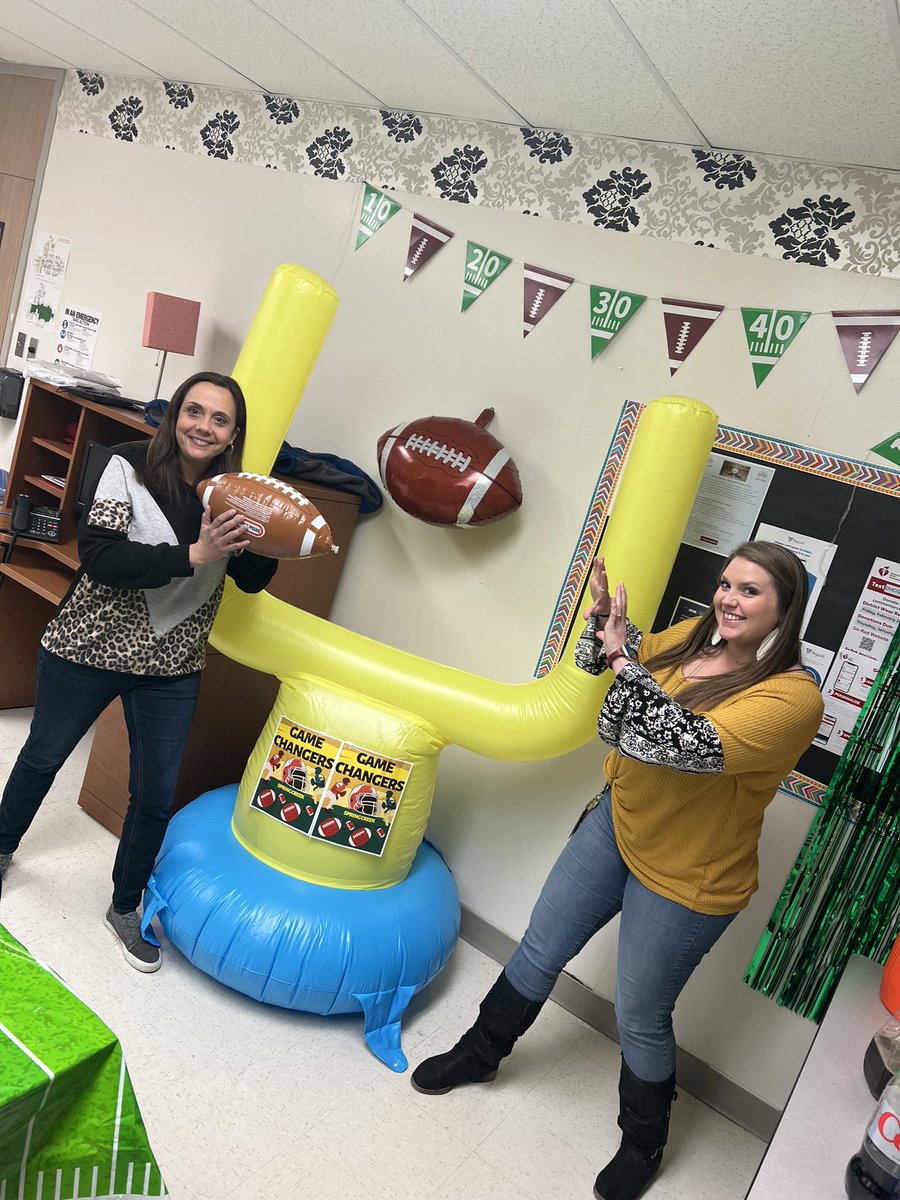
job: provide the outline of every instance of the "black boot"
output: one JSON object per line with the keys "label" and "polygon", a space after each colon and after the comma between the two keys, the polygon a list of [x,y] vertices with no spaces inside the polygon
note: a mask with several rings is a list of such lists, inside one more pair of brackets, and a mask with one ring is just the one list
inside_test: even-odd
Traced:
{"label": "black boot", "polygon": [[669,1115],[672,1102],[675,1097],[675,1075],[659,1082],[643,1081],[631,1072],[622,1059],[619,1085],[620,1107],[618,1122],[623,1134],[620,1149],[598,1176],[594,1186],[596,1200],[637,1200],[659,1169],[668,1135]]}
{"label": "black boot", "polygon": [[530,1027],[544,1002],[528,1000],[515,989],[503,971],[482,1002],[476,1022],[450,1051],[424,1060],[412,1074],[411,1083],[416,1090],[428,1094],[438,1095],[447,1093],[459,1084],[471,1082],[479,1083],[490,1082],[495,1078],[500,1061],[511,1052],[516,1040]]}

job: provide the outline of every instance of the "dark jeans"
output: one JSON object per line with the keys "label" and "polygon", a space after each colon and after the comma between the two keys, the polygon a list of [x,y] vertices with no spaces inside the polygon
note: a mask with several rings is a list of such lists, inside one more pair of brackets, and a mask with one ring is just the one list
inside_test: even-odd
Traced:
{"label": "dark jeans", "polygon": [[113,905],[116,912],[128,912],[137,908],[165,834],[176,783],[198,695],[200,672],[178,677],[142,676],[103,670],[66,661],[41,649],[39,653],[34,714],[29,736],[8,779],[0,805],[0,853],[13,853],[28,829],[62,765],[96,719],[116,696],[122,699],[130,746],[130,801],[113,869]]}

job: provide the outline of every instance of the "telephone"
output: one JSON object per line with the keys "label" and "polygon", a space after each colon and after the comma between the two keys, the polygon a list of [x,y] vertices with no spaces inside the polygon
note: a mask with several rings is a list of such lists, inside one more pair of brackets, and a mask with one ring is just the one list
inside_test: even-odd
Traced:
{"label": "telephone", "polygon": [[27,495],[21,494],[14,499],[10,522],[10,530],[18,535],[51,542],[59,542],[60,538],[61,510],[55,508],[35,505]]}

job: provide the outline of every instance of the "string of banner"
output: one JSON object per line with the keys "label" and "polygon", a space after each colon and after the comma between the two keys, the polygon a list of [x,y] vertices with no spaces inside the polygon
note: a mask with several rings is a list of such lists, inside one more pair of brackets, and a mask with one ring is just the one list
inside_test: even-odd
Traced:
{"label": "string of banner", "polygon": [[[900,330],[900,310],[831,311],[854,388],[859,393]],[[760,386],[780,360],[813,312],[798,310],[741,307],[741,315],[756,386]],[[715,322],[726,306],[663,296],[662,304],[671,376],[675,374]],[[590,334],[592,359],[596,358],[634,317],[648,296],[611,286],[590,284]],[[576,279],[536,265],[525,263],[523,286],[523,336],[529,335]],[[467,240],[461,311],[467,310],[514,260],[498,251]],[[403,280],[407,280],[451,240],[455,233],[414,212]],[[369,183],[365,183],[354,248],[358,250],[403,207],[395,200]],[[900,432],[871,449],[900,466]]]}

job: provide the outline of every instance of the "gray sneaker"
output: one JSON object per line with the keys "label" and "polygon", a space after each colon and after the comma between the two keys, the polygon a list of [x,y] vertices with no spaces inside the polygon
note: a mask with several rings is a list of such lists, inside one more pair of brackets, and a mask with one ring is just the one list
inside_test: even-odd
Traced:
{"label": "gray sneaker", "polygon": [[13,857],[13,853],[0,853],[0,880],[2,880],[11,864]]}
{"label": "gray sneaker", "polygon": [[161,966],[161,954],[159,948],[144,939],[141,933],[141,918],[137,910],[119,915],[110,904],[105,919],[105,924],[116,936],[120,941],[123,955],[127,962],[137,970],[146,973],[156,972]]}

